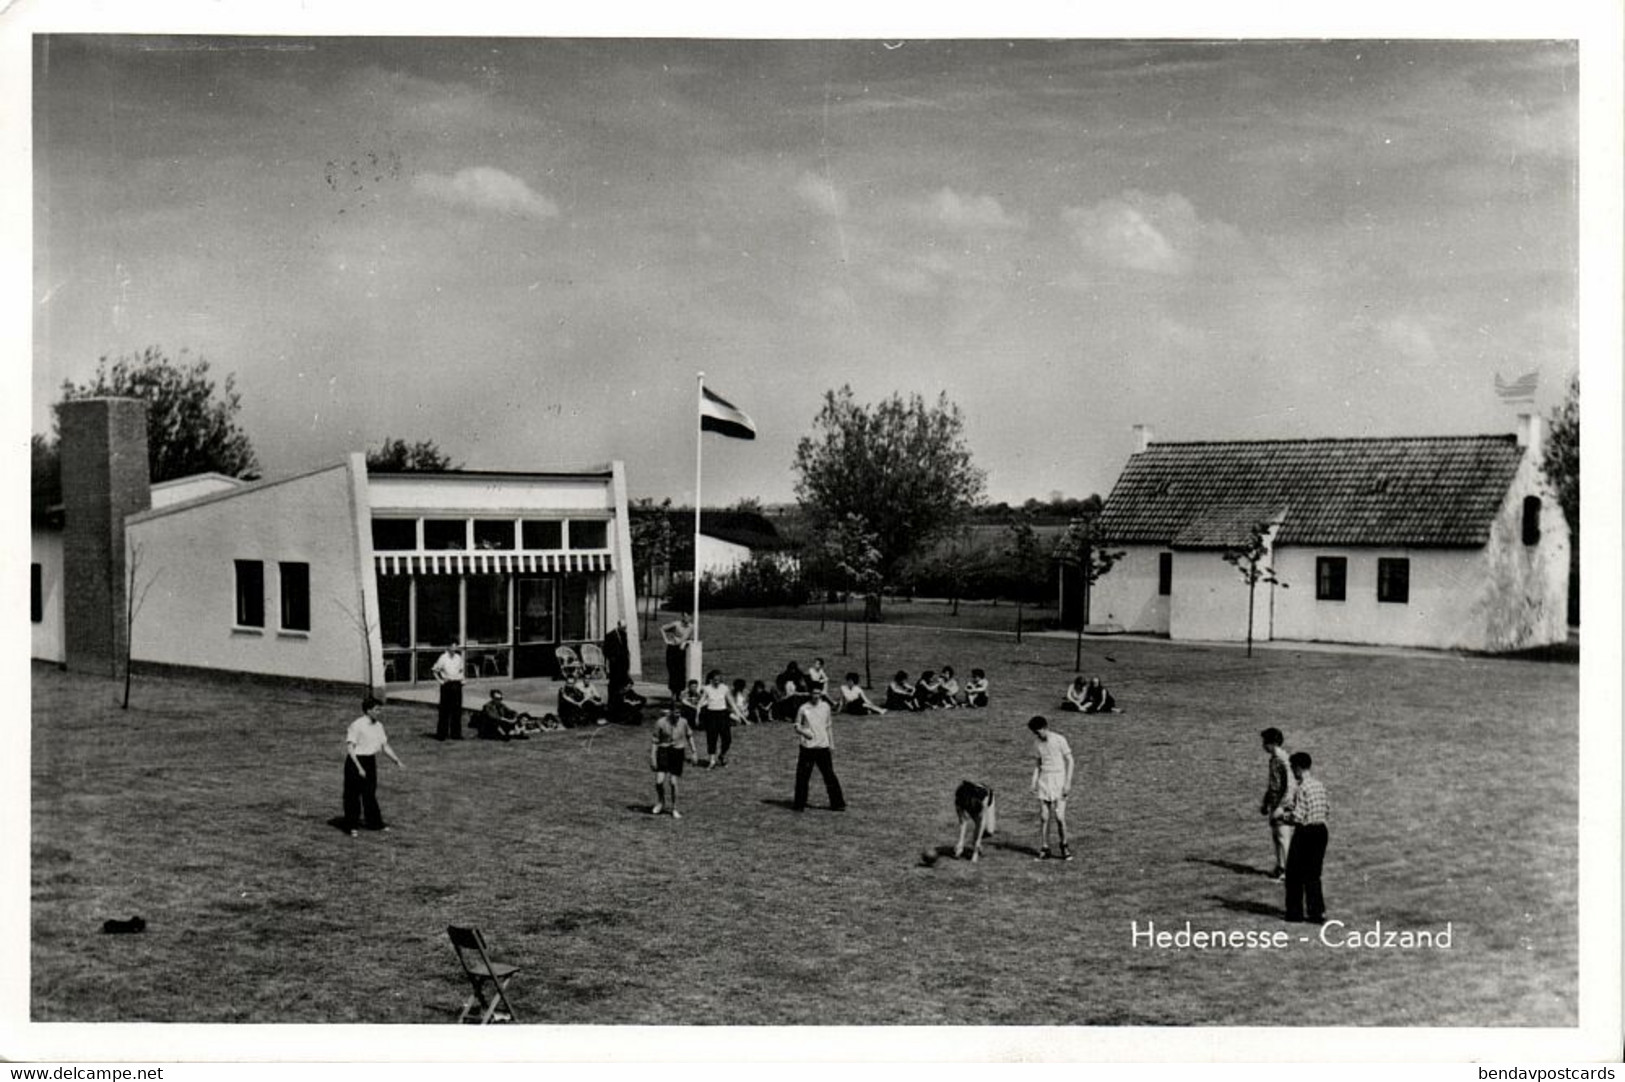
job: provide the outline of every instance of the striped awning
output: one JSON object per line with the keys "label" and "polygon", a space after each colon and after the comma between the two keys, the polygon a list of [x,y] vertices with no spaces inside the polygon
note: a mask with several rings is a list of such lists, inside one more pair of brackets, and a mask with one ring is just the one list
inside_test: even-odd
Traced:
{"label": "striped awning", "polygon": [[567,552],[523,553],[478,551],[422,554],[374,554],[378,573],[389,575],[441,575],[603,572],[613,569],[609,552]]}

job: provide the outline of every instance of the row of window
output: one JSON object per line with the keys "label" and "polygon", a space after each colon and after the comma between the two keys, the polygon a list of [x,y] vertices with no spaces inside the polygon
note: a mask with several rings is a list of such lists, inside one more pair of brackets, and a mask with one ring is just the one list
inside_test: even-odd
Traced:
{"label": "row of window", "polygon": [[[304,562],[278,562],[279,590],[279,630],[306,632],[311,630],[310,603],[310,577],[309,564]],[[266,624],[265,603],[265,562],[254,560],[235,560],[235,622],[237,626],[247,628],[264,628]]]}
{"label": "row of window", "polygon": [[[1378,558],[1377,563],[1377,602],[1403,604],[1409,601],[1409,560],[1405,558]],[[1347,557],[1323,556],[1316,559],[1316,599],[1324,601],[1345,601],[1347,594]]]}
{"label": "row of window", "polygon": [[[1409,560],[1405,558],[1379,558],[1377,562],[1377,601],[1387,603],[1409,603]],[[1316,599],[1326,601],[1346,601],[1347,558],[1335,556],[1316,557]],[[1172,591],[1173,553],[1159,553],[1158,576],[1158,593],[1162,596],[1170,596]]]}
{"label": "row of window", "polygon": [[549,520],[498,518],[481,519],[403,518],[375,517],[372,521],[373,547],[375,551],[393,551],[530,550],[602,550],[608,547],[608,520],[598,519]]}

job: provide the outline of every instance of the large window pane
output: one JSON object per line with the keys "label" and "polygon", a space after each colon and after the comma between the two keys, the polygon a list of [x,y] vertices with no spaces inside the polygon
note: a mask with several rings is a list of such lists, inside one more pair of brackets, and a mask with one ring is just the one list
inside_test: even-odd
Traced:
{"label": "large window pane", "polygon": [[306,631],[311,630],[309,564],[304,562],[281,562],[279,566],[280,586],[280,626],[283,630]]}
{"label": "large window pane", "polygon": [[555,627],[555,592],[557,580],[528,578],[517,580],[518,625],[519,641],[524,642],[556,642]]}
{"label": "large window pane", "polygon": [[588,597],[592,582],[586,576],[569,576],[563,581],[562,594],[560,638],[565,641],[584,641],[588,639]]}
{"label": "large window pane", "polygon": [[372,522],[373,545],[374,551],[408,551],[417,549],[417,520],[412,518],[406,519],[374,518]]}
{"label": "large window pane", "polygon": [[559,550],[563,548],[562,522],[555,520],[525,520],[522,524],[522,538],[523,548],[527,550]]}
{"label": "large window pane", "polygon": [[394,575],[388,576],[380,575],[376,577],[380,614],[380,630],[383,647],[388,648],[410,647],[411,643],[410,614],[410,593],[411,581],[408,577]]}
{"label": "large window pane", "polygon": [[499,575],[479,575],[466,578],[466,625],[467,641],[471,644],[479,643],[488,644],[505,643],[508,638],[508,594],[506,577]]}
{"label": "large window pane", "polygon": [[512,550],[515,546],[515,523],[511,520],[475,520],[473,525],[475,548],[487,550]]}
{"label": "large window pane", "polygon": [[458,611],[459,597],[458,580],[450,576],[427,576],[416,579],[416,623],[417,647],[442,647],[458,639],[459,629]]}
{"label": "large window pane", "polygon": [[424,549],[429,550],[461,550],[467,547],[467,520],[461,519],[448,520],[442,519],[426,519],[423,524],[424,532]]}
{"label": "large window pane", "polygon": [[263,563],[259,561],[235,560],[236,582],[235,623],[242,627],[264,627],[264,576]]}
{"label": "large window pane", "polygon": [[608,548],[607,535],[608,522],[601,520],[572,520],[569,525],[570,548],[575,550],[596,549]]}

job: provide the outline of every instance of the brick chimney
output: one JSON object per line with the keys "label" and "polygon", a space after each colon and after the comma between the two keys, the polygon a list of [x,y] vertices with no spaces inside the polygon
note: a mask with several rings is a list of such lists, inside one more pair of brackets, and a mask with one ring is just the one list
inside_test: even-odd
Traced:
{"label": "brick chimney", "polygon": [[126,648],[126,604],[125,517],[150,507],[146,401],[132,398],[94,398],[66,401],[58,405],[64,511],[64,644],[66,665],[70,670],[122,677]]}
{"label": "brick chimney", "polygon": [[1154,438],[1154,432],[1149,426],[1142,424],[1136,424],[1131,427],[1134,435],[1134,453],[1145,452]]}

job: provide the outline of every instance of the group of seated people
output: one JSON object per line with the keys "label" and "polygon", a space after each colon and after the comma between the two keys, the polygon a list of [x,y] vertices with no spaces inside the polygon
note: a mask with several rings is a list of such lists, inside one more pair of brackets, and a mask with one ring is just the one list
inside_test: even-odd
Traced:
{"label": "group of seated people", "polygon": [[973,668],[967,681],[961,686],[951,665],[944,665],[940,671],[924,670],[918,680],[911,683],[907,672],[899,669],[885,691],[884,710],[920,711],[966,707],[977,708],[987,707],[989,700],[989,686],[984,669]]}
{"label": "group of seated people", "polygon": [[1061,709],[1068,711],[1088,714],[1097,713],[1121,713],[1112,695],[1103,685],[1100,677],[1094,677],[1087,680],[1080,673],[1066,689]]}
{"label": "group of seated people", "polygon": [[526,739],[532,733],[607,724],[613,720],[636,724],[641,718],[641,710],[647,699],[634,690],[631,680],[627,679],[618,690],[612,687],[607,700],[588,679],[568,674],[559,690],[557,714],[548,713],[536,718],[528,713],[517,712],[508,706],[500,689],[491,689],[489,700],[471,718],[470,724],[479,738],[498,740]]}

